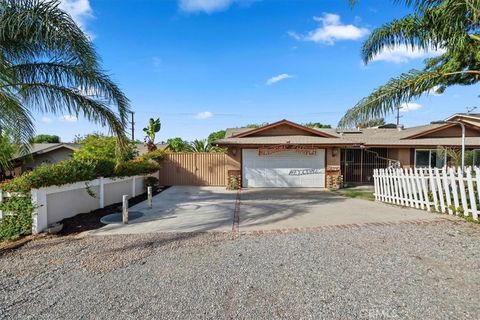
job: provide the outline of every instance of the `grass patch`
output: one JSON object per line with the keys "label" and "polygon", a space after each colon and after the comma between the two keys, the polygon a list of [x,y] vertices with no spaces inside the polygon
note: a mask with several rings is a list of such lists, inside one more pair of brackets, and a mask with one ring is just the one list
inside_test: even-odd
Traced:
{"label": "grass patch", "polygon": [[375,196],[374,196],[373,192],[366,191],[358,188],[356,187],[347,187],[349,188],[345,188],[337,190],[338,193],[346,197],[351,198],[355,198],[373,201],[375,200]]}

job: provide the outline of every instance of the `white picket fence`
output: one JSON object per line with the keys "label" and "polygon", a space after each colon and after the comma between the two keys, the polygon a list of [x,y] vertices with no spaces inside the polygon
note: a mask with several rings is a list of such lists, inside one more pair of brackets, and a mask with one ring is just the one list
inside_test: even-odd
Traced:
{"label": "white picket fence", "polygon": [[395,169],[391,168],[387,169],[374,169],[374,176],[375,198],[378,201],[430,211],[433,209],[438,212],[453,214],[457,214],[462,211],[465,216],[471,216],[476,220],[478,220],[480,206],[480,168],[476,167],[469,167],[464,170],[457,168],[447,168],[441,169],[435,168]]}

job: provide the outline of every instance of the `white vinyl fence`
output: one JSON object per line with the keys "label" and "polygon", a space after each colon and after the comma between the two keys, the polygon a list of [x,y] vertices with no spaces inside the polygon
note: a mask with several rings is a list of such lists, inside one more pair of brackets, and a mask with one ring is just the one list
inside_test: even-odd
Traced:
{"label": "white vinyl fence", "polygon": [[[135,197],[145,192],[144,180],[145,176],[133,176],[125,178],[100,178],[90,181],[84,181],[66,185],[58,186],[53,186],[37,189],[33,189],[31,192],[32,201],[36,208],[33,213],[32,233],[37,233],[43,231],[51,224],[76,215],[80,213],[86,213],[122,201],[122,195],[127,195],[130,197]],[[0,202],[9,197],[20,196],[17,194],[4,193],[0,190]],[[0,210],[0,220],[3,214]],[[158,173],[151,176],[158,177]]]}
{"label": "white vinyl fence", "polygon": [[469,167],[464,170],[457,168],[446,168],[442,169],[434,168],[396,169],[392,168],[386,169],[374,169],[375,200],[379,201],[431,211],[433,209],[438,212],[453,214],[463,213],[466,216],[471,216],[478,221],[480,206],[480,168],[476,167]]}

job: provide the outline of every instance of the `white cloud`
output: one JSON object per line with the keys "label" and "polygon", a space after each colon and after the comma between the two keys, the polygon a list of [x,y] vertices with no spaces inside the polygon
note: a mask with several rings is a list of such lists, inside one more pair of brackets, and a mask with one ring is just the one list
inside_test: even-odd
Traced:
{"label": "white cloud", "polygon": [[417,103],[402,103],[399,108],[401,112],[407,112],[417,110],[423,107],[423,106]]}
{"label": "white cloud", "polygon": [[406,63],[414,59],[424,59],[430,57],[441,55],[445,52],[443,49],[433,50],[425,50],[414,47],[414,48],[404,45],[399,46],[391,47],[385,49],[373,58],[371,62],[377,61],[381,61],[397,63]]}
{"label": "white cloud", "polygon": [[179,7],[181,11],[188,12],[200,12],[211,13],[225,10],[229,8],[233,3],[237,2],[241,2],[243,0],[179,0]]}
{"label": "white cloud", "polygon": [[347,40],[356,40],[361,38],[369,33],[368,28],[358,27],[352,24],[343,24],[339,15],[330,13],[325,13],[320,17],[313,17],[314,20],[321,23],[322,25],[304,35],[293,32],[289,32],[289,35],[300,41],[310,41],[318,43],[323,43],[329,45],[333,45],[336,41]]}
{"label": "white cloud", "polygon": [[93,11],[90,4],[90,0],[61,0],[60,4],[60,8],[67,12],[72,18],[87,34],[89,37],[93,38],[92,34],[86,31],[86,24],[89,19],[93,18]]}
{"label": "white cloud", "polygon": [[201,112],[196,115],[195,118],[201,120],[210,118],[214,116],[214,114],[212,112],[208,111],[203,111],[205,112]]}
{"label": "white cloud", "polygon": [[266,81],[267,86],[268,85],[272,85],[280,81],[288,79],[293,77],[294,76],[284,73],[270,78]]}
{"label": "white cloud", "polygon": [[53,119],[52,119],[48,117],[45,116],[41,118],[41,121],[48,124],[53,122]]}
{"label": "white cloud", "polygon": [[63,115],[60,119],[61,122],[77,122],[78,120],[79,119],[75,116],[71,115]]}

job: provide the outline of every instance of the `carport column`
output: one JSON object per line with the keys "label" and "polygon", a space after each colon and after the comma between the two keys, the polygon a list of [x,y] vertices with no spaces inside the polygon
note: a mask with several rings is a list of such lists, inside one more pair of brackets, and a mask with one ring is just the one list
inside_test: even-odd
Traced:
{"label": "carport column", "polygon": [[101,177],[99,179],[99,206],[100,208],[104,208],[105,205],[104,204],[105,195],[104,194],[104,179],[105,178]]}
{"label": "carport column", "polygon": [[47,194],[45,188],[41,189],[31,189],[31,200],[35,207],[32,213],[32,233],[37,234],[41,232],[46,229],[48,225],[47,221]]}

